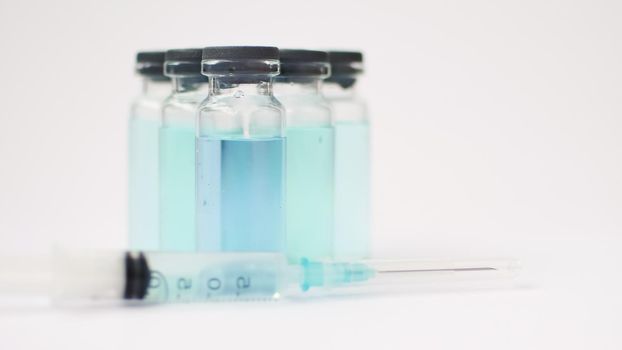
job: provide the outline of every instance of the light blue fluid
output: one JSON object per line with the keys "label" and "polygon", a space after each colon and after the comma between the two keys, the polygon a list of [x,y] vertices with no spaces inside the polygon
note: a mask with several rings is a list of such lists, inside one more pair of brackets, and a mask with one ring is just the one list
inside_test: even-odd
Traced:
{"label": "light blue fluid", "polygon": [[287,254],[290,259],[295,260],[305,257],[316,259],[331,257],[333,253],[334,207],[334,129],[330,127],[287,127]]}
{"label": "light blue fluid", "polygon": [[195,224],[195,133],[194,128],[186,127],[169,127],[160,128],[160,245],[160,249],[170,251],[196,251]]}
{"label": "light blue fluid", "polygon": [[365,123],[344,122],[335,124],[335,233],[334,254],[335,258],[364,258],[370,255],[370,164],[369,125]]}
{"label": "light blue fluid", "polygon": [[129,189],[129,214],[128,218],[129,224],[129,244],[131,249],[150,250],[159,249],[158,230],[158,134],[159,123],[156,118],[152,120],[134,117],[129,120]]}
{"label": "light blue fluid", "polygon": [[197,139],[197,237],[199,251],[250,251],[283,252],[285,239],[284,210],[285,190],[284,185],[284,170],[285,143],[284,138],[256,139],[235,139],[225,140],[202,137]]}

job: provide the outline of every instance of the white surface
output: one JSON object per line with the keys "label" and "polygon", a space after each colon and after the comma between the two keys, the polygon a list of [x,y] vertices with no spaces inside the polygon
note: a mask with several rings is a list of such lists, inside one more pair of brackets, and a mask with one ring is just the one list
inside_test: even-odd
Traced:
{"label": "white surface", "polygon": [[317,300],[304,302],[223,303],[134,308],[49,309],[41,307],[17,307],[13,304],[0,304],[0,325],[3,347],[7,349],[159,349],[212,347],[216,348],[333,349],[371,349],[375,348],[414,349],[619,349],[622,306],[619,268],[622,264],[619,239],[605,238],[593,240],[571,238],[565,241],[541,239],[511,242],[515,246],[521,244],[526,248],[524,272],[516,289],[457,291]]}
{"label": "white surface", "polygon": [[212,305],[74,312],[7,307],[0,310],[0,348],[101,348],[242,346],[332,348],[510,348],[621,349],[619,259],[622,238],[622,5],[619,1],[384,1],[309,1],[297,4],[291,1],[142,1],[0,1],[0,161],[0,253],[47,250],[54,242],[71,247],[123,247],[125,243],[125,131],[128,103],[140,86],[132,75],[133,53],[139,49],[228,44],[271,44],[294,47],[341,47],[365,49],[368,71],[365,87],[374,122],[374,253],[384,256],[439,257],[520,257],[529,269],[524,276],[533,288],[510,291],[431,294],[295,304]]}

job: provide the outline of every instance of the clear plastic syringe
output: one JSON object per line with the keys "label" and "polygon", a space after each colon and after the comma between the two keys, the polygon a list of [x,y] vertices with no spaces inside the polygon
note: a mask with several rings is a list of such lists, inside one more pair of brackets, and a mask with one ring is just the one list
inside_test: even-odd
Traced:
{"label": "clear plastic syringe", "polygon": [[410,284],[471,279],[492,279],[512,276],[517,270],[516,261],[478,262],[430,262],[407,260],[373,260],[356,262],[314,261],[303,259],[298,264],[290,264],[282,254],[268,253],[188,253],[158,252],[101,252],[87,255],[58,254],[50,259],[37,258],[4,260],[0,265],[0,294],[5,294],[50,296],[54,300],[111,300],[142,301],[155,303],[224,300],[275,300],[283,297],[307,295],[313,290],[325,291],[328,295],[344,287],[358,287],[358,291],[374,286],[387,287],[394,286],[405,287]]}

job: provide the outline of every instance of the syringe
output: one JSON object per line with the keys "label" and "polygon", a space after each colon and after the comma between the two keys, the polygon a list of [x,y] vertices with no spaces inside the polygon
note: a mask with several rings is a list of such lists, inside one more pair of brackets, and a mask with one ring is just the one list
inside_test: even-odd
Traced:
{"label": "syringe", "polygon": [[430,262],[407,260],[373,260],[353,262],[301,260],[294,264],[288,262],[284,255],[273,253],[188,253],[158,252],[101,252],[94,254],[73,255],[59,254],[50,259],[4,259],[0,264],[0,294],[6,294],[51,296],[53,300],[111,300],[142,301],[155,303],[224,300],[275,300],[283,297],[307,295],[313,290],[319,290],[329,294],[346,287],[360,287],[364,290],[371,287],[407,286],[414,283],[431,283],[469,279],[486,279],[512,276],[517,270],[516,261],[480,262]]}

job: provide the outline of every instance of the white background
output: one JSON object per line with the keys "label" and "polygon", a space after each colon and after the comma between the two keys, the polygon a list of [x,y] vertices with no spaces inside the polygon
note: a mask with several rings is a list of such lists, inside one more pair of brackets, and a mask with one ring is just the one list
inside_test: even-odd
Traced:
{"label": "white background", "polygon": [[622,349],[622,272],[622,4],[618,1],[309,1],[298,3],[290,0],[254,1],[0,1],[0,254],[43,252],[55,243],[64,247],[125,247],[126,127],[129,102],[141,87],[132,70],[136,50],[234,44],[261,44],[285,47],[362,49],[366,55],[367,76],[363,83],[373,117],[374,255],[388,257],[519,257],[525,265],[519,286],[513,290],[454,292],[272,304],[226,304],[73,311],[18,307],[9,303],[0,308],[0,349],[86,348],[92,349],[211,348],[291,348],[552,349]]}

